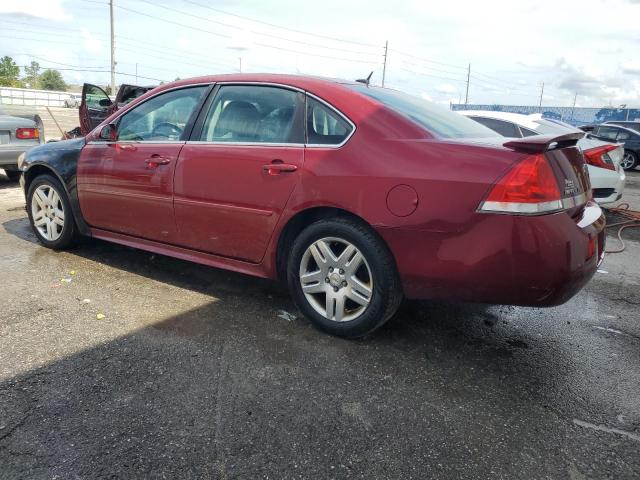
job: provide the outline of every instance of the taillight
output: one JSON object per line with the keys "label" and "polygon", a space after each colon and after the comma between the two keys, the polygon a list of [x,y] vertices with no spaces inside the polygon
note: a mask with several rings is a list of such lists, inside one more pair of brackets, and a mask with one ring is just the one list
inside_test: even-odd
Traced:
{"label": "taillight", "polygon": [[35,139],[39,138],[39,130],[36,128],[17,128],[16,131],[16,138],[19,139]]}
{"label": "taillight", "polygon": [[482,212],[491,212],[523,214],[539,214],[552,212],[572,207],[583,198],[563,198],[553,171],[543,154],[535,154],[527,157],[518,163],[496,183],[478,209]]}
{"label": "taillight", "polygon": [[594,148],[587,150],[583,152],[585,159],[586,163],[593,166],[606,169],[615,170],[615,165],[612,159],[610,158],[609,153],[619,148],[617,145],[605,145],[603,146]]}

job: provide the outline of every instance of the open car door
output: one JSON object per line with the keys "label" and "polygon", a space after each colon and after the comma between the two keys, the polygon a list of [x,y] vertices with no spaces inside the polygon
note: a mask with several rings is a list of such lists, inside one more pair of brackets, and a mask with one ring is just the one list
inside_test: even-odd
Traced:
{"label": "open car door", "polygon": [[81,135],[86,135],[98,125],[113,111],[112,107],[113,103],[104,90],[97,86],[85,83],[83,86],[81,103],[79,109]]}
{"label": "open car door", "polygon": [[119,109],[141,96],[148,91],[156,87],[153,86],[141,86],[126,84],[122,84],[119,88],[116,96],[115,103],[115,109]]}

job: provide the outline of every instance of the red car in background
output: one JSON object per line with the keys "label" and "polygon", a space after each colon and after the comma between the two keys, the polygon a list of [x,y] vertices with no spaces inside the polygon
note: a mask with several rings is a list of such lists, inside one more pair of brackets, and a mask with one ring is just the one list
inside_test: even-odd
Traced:
{"label": "red car in background", "polygon": [[575,144],[582,134],[505,139],[472,120],[403,93],[352,82],[286,75],[238,74],[182,80],[155,88],[107,118],[84,138],[48,144],[31,150],[23,161],[23,183],[31,223],[41,243],[52,248],[66,248],[81,234],[248,274],[286,281],[297,305],[317,327],[337,335],[357,337],[373,331],[393,315],[403,297],[441,299],[549,307],[566,301],[589,281],[604,253],[604,216],[592,199],[584,161]]}

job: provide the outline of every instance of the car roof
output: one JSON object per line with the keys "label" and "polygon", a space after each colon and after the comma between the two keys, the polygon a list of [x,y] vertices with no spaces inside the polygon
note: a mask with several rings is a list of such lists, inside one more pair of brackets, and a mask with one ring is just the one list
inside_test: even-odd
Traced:
{"label": "car roof", "polygon": [[161,89],[173,88],[178,86],[220,82],[242,82],[273,83],[286,85],[303,89],[311,89],[322,86],[327,87],[335,86],[336,87],[342,84],[355,84],[356,82],[346,80],[304,75],[277,74],[265,73],[234,73],[230,74],[224,74],[205,76],[183,79],[161,85],[156,88]]}
{"label": "car roof", "polygon": [[538,113],[530,114],[528,115],[510,112],[475,110],[460,110],[456,112],[468,116],[475,116],[500,120],[508,121],[533,130],[540,125],[535,121],[543,119],[542,114]]}

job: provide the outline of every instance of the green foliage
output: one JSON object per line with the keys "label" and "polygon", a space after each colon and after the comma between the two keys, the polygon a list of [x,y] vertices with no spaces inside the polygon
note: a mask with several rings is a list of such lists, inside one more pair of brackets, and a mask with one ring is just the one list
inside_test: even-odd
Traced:
{"label": "green foliage", "polygon": [[20,69],[18,65],[14,62],[12,58],[8,56],[5,56],[0,59],[0,86],[18,87],[22,85],[19,79]]}
{"label": "green foliage", "polygon": [[46,90],[65,91],[67,90],[67,86],[62,77],[59,71],[50,69],[46,69],[39,77],[39,82],[40,88]]}
{"label": "green foliage", "polygon": [[29,66],[24,66],[25,76],[22,81],[30,87],[28,88],[37,89],[39,86],[39,76],[40,66],[38,62],[32,61]]}

